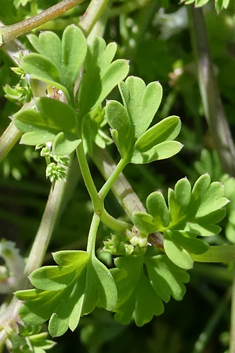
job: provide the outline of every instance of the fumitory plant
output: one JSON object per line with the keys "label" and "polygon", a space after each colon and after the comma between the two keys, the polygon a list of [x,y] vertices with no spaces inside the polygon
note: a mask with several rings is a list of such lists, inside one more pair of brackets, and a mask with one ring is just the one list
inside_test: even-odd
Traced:
{"label": "fumitory plant", "polygon": [[[102,344],[121,332],[124,326],[133,322],[140,327],[162,314],[171,298],[181,302],[186,292],[187,284],[200,262],[232,263],[235,258],[234,240],[234,150],[234,146],[221,101],[207,41],[205,25],[201,9],[188,8],[188,17],[191,21],[191,34],[195,51],[202,104],[199,100],[197,108],[189,107],[198,119],[200,108],[206,116],[215,152],[204,149],[195,166],[196,171],[170,182],[167,188],[154,173],[152,189],[141,200],[137,195],[141,188],[140,183],[135,192],[123,174],[132,168],[144,176],[144,183],[149,190],[147,173],[153,165],[170,165],[170,158],[181,153],[184,143],[188,149],[189,140],[179,117],[173,111],[172,91],[165,100],[161,83],[154,78],[149,81],[146,67],[145,80],[134,73],[141,59],[137,54],[143,33],[137,37],[156,9],[156,1],[112,2],[105,0],[92,0],[88,6],[77,0],[64,0],[40,13],[37,1],[15,1],[3,7],[13,9],[19,22],[8,25],[8,18],[0,30],[0,42],[5,55],[15,62],[11,82],[4,86],[4,96],[12,105],[11,120],[0,138],[0,157],[6,177],[11,167],[9,158],[17,148],[18,141],[32,165],[39,154],[45,162],[40,168],[51,184],[47,203],[31,249],[24,261],[16,244],[3,238],[0,243],[0,255],[4,262],[0,269],[1,293],[14,294],[2,307],[0,319],[0,352],[4,345],[12,352],[45,352],[56,344],[46,336],[58,337],[81,326],[84,342],[92,341],[95,330],[101,330],[103,337],[95,349],[89,342],[91,352],[97,351]],[[73,218],[77,237],[83,238],[85,242],[70,247],[69,242],[52,250],[53,261],[47,258],[47,249],[60,233],[57,223],[63,220],[64,211],[74,196],[77,183],[82,179],[80,197],[86,196],[83,184],[90,197],[89,217],[84,202]],[[191,64],[178,63],[171,77],[175,97],[185,91],[184,73]],[[110,40],[105,41],[105,30],[111,17],[119,16],[121,44]],[[215,1],[216,12],[220,12],[228,7],[230,1]],[[235,349],[233,308],[231,330],[230,353]],[[193,352],[201,352],[206,343],[201,337],[196,343]],[[193,2],[200,8],[206,1],[184,1],[183,9]],[[134,11],[131,21],[134,30],[124,24],[129,22],[126,16]],[[83,223],[91,217],[88,235],[83,228]],[[95,177],[93,162],[105,178]],[[88,322],[97,316],[100,326],[96,328]],[[231,295],[233,305],[234,293],[229,290],[226,296],[226,302]],[[219,235],[223,226],[228,240]],[[40,26],[43,32],[27,33]],[[169,1],[162,1],[160,6],[170,6]],[[110,198],[110,189],[119,203]],[[220,268],[231,277],[229,270],[225,267]],[[106,332],[104,326],[109,322],[110,332]],[[84,326],[84,317],[91,313],[87,318],[88,325]],[[164,26],[161,20],[161,33],[164,34]],[[27,34],[21,41],[15,38]],[[115,322],[108,312],[114,313]],[[64,228],[63,237],[69,232]],[[18,173],[11,174],[20,177],[20,168]],[[197,71],[193,66],[194,79]],[[150,30],[147,40],[153,35]],[[56,18],[62,14],[61,22]]]}

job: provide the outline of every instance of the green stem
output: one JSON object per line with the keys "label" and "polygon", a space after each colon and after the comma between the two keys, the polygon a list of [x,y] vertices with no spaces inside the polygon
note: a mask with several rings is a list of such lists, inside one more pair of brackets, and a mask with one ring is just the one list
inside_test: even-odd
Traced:
{"label": "green stem", "polygon": [[222,165],[225,172],[235,177],[235,150],[230,130],[224,112],[218,87],[216,80],[207,37],[207,32],[202,9],[190,6],[192,22],[192,41],[195,48],[195,51],[198,64],[198,70],[200,90],[206,117],[211,133],[214,142]]}
{"label": "green stem", "polygon": [[96,255],[95,254],[95,249],[96,237],[98,229],[100,222],[100,218],[95,212],[92,219],[92,220],[88,237],[87,250],[88,253],[92,256]]}
{"label": "green stem", "polygon": [[122,171],[126,165],[127,164],[125,160],[123,159],[121,159],[115,168],[112,173],[109,177],[106,182],[103,186],[99,192],[99,196],[101,200],[105,200],[104,199],[110,190],[114,182],[115,182],[119,175]]}
{"label": "green stem", "polygon": [[84,149],[82,143],[80,143],[76,150],[77,154],[78,161],[80,166],[82,176],[87,189],[91,199],[93,205],[94,211],[100,218],[102,222],[108,226],[110,228],[114,230],[122,231],[126,229],[126,228],[130,226],[128,223],[117,220],[107,213],[107,212],[104,208],[103,201],[100,197],[97,191],[92,178],[87,161]]}
{"label": "green stem", "polygon": [[118,220],[113,217],[103,208],[100,214],[100,218],[103,223],[107,225],[110,229],[121,232],[125,232],[126,229],[131,227],[131,224],[128,223],[123,221]]}
{"label": "green stem", "polygon": [[83,31],[86,37],[90,34],[90,33],[95,24],[101,16],[107,7],[110,0],[92,0],[79,23],[79,26]]}
{"label": "green stem", "polygon": [[[73,170],[70,165],[67,170],[67,182],[61,180],[55,183],[55,187],[51,189],[41,222],[35,239],[27,261],[23,275],[19,285],[19,289],[25,289],[29,287],[29,282],[28,277],[30,273],[42,265],[43,260],[51,237],[54,228],[61,214],[61,210],[63,209],[63,205],[67,192],[67,188],[70,187],[71,170]],[[2,315],[0,321],[0,329],[12,324],[18,317],[18,312],[21,302],[14,296],[11,302],[5,311]],[[0,337],[6,338],[4,331],[0,333]]]}
{"label": "green stem", "polygon": [[59,16],[67,11],[72,8],[86,0],[63,0],[57,4],[28,19],[22,21],[18,23],[11,25],[0,27],[0,47],[9,42],[15,39],[19,36],[25,34],[43,24]]}
{"label": "green stem", "polygon": [[14,146],[20,138],[21,137],[23,132],[18,130],[13,123],[14,122],[11,122],[0,138],[0,163],[4,159],[9,152]]}
{"label": "green stem", "polygon": [[[130,220],[134,212],[146,212],[146,211],[142,203],[123,174],[123,173],[118,175],[117,180],[113,183],[111,188],[116,198],[120,204],[122,208],[126,213]],[[116,168],[116,164],[106,149],[102,149],[95,145],[94,146],[94,152],[92,158],[97,167],[100,171],[103,176],[106,180],[110,177]]]}
{"label": "green stem", "polygon": [[91,175],[89,167],[87,161],[82,141],[78,146],[76,150],[77,156],[81,171],[83,179],[90,197],[93,205],[94,210],[97,214],[101,208],[102,203],[100,199],[94,183]]}

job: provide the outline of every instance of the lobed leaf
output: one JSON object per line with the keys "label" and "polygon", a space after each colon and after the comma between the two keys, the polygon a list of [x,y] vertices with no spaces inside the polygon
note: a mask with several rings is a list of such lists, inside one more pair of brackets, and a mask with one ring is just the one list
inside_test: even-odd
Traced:
{"label": "lobed leaf", "polygon": [[186,291],[185,286],[182,284],[189,282],[189,274],[184,270],[180,268],[173,263],[164,255],[160,255],[152,257],[146,257],[145,260],[150,281],[155,291],[161,298],[161,299],[167,303],[170,299],[171,295],[175,300],[182,300],[183,297]]}
{"label": "lobed leaf", "polygon": [[55,99],[44,97],[40,98],[36,99],[36,106],[39,111],[31,110],[22,110],[14,115],[14,122],[18,129],[26,133],[22,136],[21,141],[22,143],[30,145],[35,145],[53,141],[53,152],[57,155],[67,155],[74,151],[81,141],[76,134],[76,111],[68,105]]}
{"label": "lobed leaf", "polygon": [[[116,319],[123,324],[128,324],[134,318],[137,326],[141,326],[150,321],[153,316],[161,314],[164,309],[162,301],[168,302],[171,296],[180,301],[185,293],[185,288],[183,284],[189,281],[189,276],[186,272],[175,265],[164,255],[151,257],[143,256],[130,255],[115,260],[116,269],[111,270],[117,286],[118,292],[118,300],[117,305],[114,309]],[[143,267],[146,266],[147,274]]]}
{"label": "lobed leaf", "polygon": [[73,87],[74,83],[78,76],[80,70],[85,59],[87,51],[87,44],[85,36],[82,32],[78,27],[74,25],[70,25],[64,30],[62,38],[62,56],[60,68],[61,78],[63,85],[69,89],[73,94]]}
{"label": "lobed leaf", "polygon": [[133,215],[133,221],[136,227],[143,233],[148,234],[156,232],[162,232],[164,236],[164,248],[167,255],[177,266],[187,269],[191,268],[193,264],[191,254],[202,254],[208,250],[208,244],[200,239],[196,239],[196,235],[205,236],[211,236],[219,233],[221,229],[217,224],[224,217],[225,213],[224,207],[229,201],[224,196],[224,188],[222,184],[217,182],[211,183],[208,173],[198,178],[192,190],[189,181],[185,178],[178,181],[175,186],[175,190],[169,189],[168,194],[168,209],[161,192],[155,192],[150,194],[147,200],[147,209],[149,214],[138,212]]}
{"label": "lobed leaf", "polygon": [[135,137],[137,138],[143,134],[147,129],[152,121],[152,120],[158,109],[162,99],[162,88],[159,82],[152,82],[146,86],[143,80],[137,77],[129,76],[125,82],[121,82],[119,86],[120,91],[124,105],[127,110],[133,125],[135,129]]}
{"label": "lobed leaf", "polygon": [[78,98],[78,107],[80,116],[83,117],[90,111],[96,108],[107,96],[114,87],[125,78],[129,70],[129,66],[127,61],[122,59],[117,60],[111,63],[112,60],[116,51],[116,45],[112,44],[106,46],[105,41],[101,38],[97,37],[93,42],[92,46],[88,47],[88,50],[85,62],[85,72],[79,89]]}
{"label": "lobed leaf", "polygon": [[19,291],[15,293],[17,297],[25,302],[20,309],[20,315],[25,323],[32,324],[41,324],[49,319],[49,331],[52,336],[59,336],[65,333],[69,327],[73,331],[77,326],[81,316],[90,313],[97,306],[110,310],[116,305],[117,297],[116,287],[112,276],[107,268],[94,257],[83,251],[62,251],[53,255],[59,266],[45,266],[33,272],[30,277],[31,282],[37,289],[26,291]]}
{"label": "lobed leaf", "polygon": [[158,223],[160,227],[164,228],[168,226],[170,222],[170,214],[165,201],[164,197],[160,191],[152,193],[148,196],[148,197],[146,201],[147,207],[148,212],[153,216],[154,220],[154,222]]}
{"label": "lobed leaf", "polygon": [[[55,33],[49,31],[41,33],[38,37],[32,34],[28,36],[30,42],[39,54],[29,54],[22,61],[22,68],[33,77],[45,82],[64,91],[68,99],[68,92],[73,96],[73,87],[86,56],[87,50],[87,46],[86,39],[81,30],[74,25],[70,25],[63,31],[62,42],[60,39]],[[29,55],[33,55],[36,59],[35,63],[28,59]],[[38,70],[38,64],[40,64],[40,70]]]}
{"label": "lobed leaf", "polygon": [[30,42],[36,51],[40,54],[44,56],[52,62],[53,62],[59,71],[61,63],[62,57],[62,46],[60,38],[53,32],[49,31],[46,31],[41,33],[37,36],[33,34],[29,34],[27,37]]}
{"label": "lobed leaf", "polygon": [[21,59],[20,65],[25,72],[30,75],[30,78],[38,80],[46,83],[51,86],[63,91],[68,100],[69,98],[69,94],[67,89],[63,85],[60,77],[60,73],[58,69],[53,62],[42,55],[35,53],[30,53]]}

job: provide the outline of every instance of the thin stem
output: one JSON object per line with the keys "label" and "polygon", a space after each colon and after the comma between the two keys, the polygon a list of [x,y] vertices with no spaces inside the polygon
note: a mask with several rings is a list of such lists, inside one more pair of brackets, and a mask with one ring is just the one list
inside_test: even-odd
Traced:
{"label": "thin stem", "polygon": [[23,132],[18,130],[15,125],[11,122],[0,138],[0,163],[6,157],[9,152],[14,146],[20,138],[22,136]]}
{"label": "thin stem", "polygon": [[[63,209],[63,203],[67,193],[66,194],[67,189],[70,185],[69,181],[72,176],[71,173],[72,168],[68,166],[67,173],[67,182],[61,180],[55,183],[55,187],[51,189],[41,222],[38,231],[28,258],[22,278],[19,285],[19,289],[25,289],[29,287],[29,282],[28,277],[31,272],[41,266],[49,243],[53,230],[61,214],[61,210]],[[9,324],[10,325],[16,320],[18,316],[18,312],[21,302],[14,296],[11,302],[4,313],[2,315],[0,321],[0,328],[3,328]],[[0,337],[6,337],[3,330],[0,335]]]}
{"label": "thin stem", "polygon": [[88,237],[87,250],[88,253],[92,256],[96,255],[95,254],[95,249],[96,237],[98,229],[100,222],[100,218],[95,212],[92,219],[92,220]]}
{"label": "thin stem", "polygon": [[99,192],[99,196],[101,200],[105,200],[104,199],[110,190],[114,182],[115,182],[119,175],[122,171],[126,165],[127,164],[125,160],[123,159],[121,159],[112,173],[109,177],[106,182],[103,186]]}
{"label": "thin stem", "polygon": [[82,143],[80,143],[76,150],[77,154],[78,161],[80,166],[82,176],[87,189],[93,204],[94,212],[99,216],[103,223],[107,225],[110,228],[114,230],[122,231],[131,225],[128,224],[128,223],[117,220],[107,213],[107,212],[104,208],[103,201],[100,197],[97,191],[95,186],[91,175]]}
{"label": "thin stem", "polygon": [[225,172],[233,176],[235,175],[235,150],[230,130],[224,112],[218,87],[215,76],[214,70],[208,43],[206,27],[202,9],[190,6],[190,12],[192,20],[192,41],[194,45],[198,64],[198,70],[200,90],[206,117],[221,163]]}
{"label": "thin stem", "polygon": [[90,33],[95,24],[101,16],[107,7],[110,0],[92,0],[79,23],[79,27],[83,30],[85,35],[88,36]]}
{"label": "thin stem", "polygon": [[107,225],[110,229],[121,232],[125,232],[126,229],[131,227],[132,226],[128,223],[123,221],[118,220],[113,217],[103,208],[100,214],[100,218],[103,223]]}
{"label": "thin stem", "polygon": [[97,191],[91,175],[89,167],[87,161],[83,145],[82,141],[78,146],[76,150],[77,156],[81,171],[84,182],[86,186],[88,192],[92,201],[95,212],[98,212],[100,209],[102,204]]}
{"label": "thin stem", "polygon": [[[132,214],[135,212],[146,212],[146,211],[142,203],[125,177],[123,173],[119,174],[117,179],[114,183],[111,188],[116,198],[121,205],[122,208],[126,213],[129,218],[132,219]],[[106,180],[107,180],[114,171],[116,169],[116,165],[114,161],[106,149],[102,149],[97,146],[94,146],[94,153],[92,158],[97,167]]]}
{"label": "thin stem", "polygon": [[12,25],[0,27],[0,47],[9,42],[15,39],[19,36],[25,34],[43,24],[59,16],[67,11],[72,8],[86,0],[63,0],[57,4],[28,19],[22,21],[18,23]]}

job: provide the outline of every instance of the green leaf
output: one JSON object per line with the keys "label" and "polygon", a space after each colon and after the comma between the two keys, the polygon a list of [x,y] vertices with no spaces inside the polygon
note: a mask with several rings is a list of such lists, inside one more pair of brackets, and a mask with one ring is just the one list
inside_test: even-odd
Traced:
{"label": "green leaf", "polygon": [[78,105],[79,113],[81,117],[85,116],[88,112],[96,108],[107,96],[114,87],[125,78],[129,69],[128,61],[120,59],[112,62],[116,49],[116,45],[112,43],[106,47],[105,41],[101,38],[96,37],[91,47],[88,47],[88,51],[85,63],[85,72],[79,89],[78,100]]}
{"label": "green leaf", "polygon": [[182,148],[183,146],[182,144],[176,141],[165,141],[155,146],[149,150],[145,152],[140,152],[136,149],[134,149],[133,156],[131,160],[131,163],[138,164],[144,164],[159,160],[166,159],[171,157],[178,153]]}
{"label": "green leaf", "polygon": [[67,90],[62,84],[59,71],[58,69],[52,61],[43,56],[39,54],[33,53],[32,53],[25,56],[21,59],[20,65],[25,72],[30,75],[30,77],[46,83],[58,89],[63,91],[67,98],[68,99],[69,99],[69,95]]}
{"label": "green leaf", "polygon": [[166,253],[170,260],[178,266],[184,269],[191,269],[193,266],[193,261],[189,254],[177,240],[173,238],[172,234],[169,231],[164,233],[164,248]]}
{"label": "green leaf", "polygon": [[[137,213],[134,213],[132,218],[135,225],[142,233],[149,234],[156,231],[156,223],[154,219],[151,215],[145,213],[139,212],[135,212]],[[161,225],[158,226],[161,227]]]}
{"label": "green leaf", "polygon": [[178,135],[180,131],[181,127],[181,123],[178,117],[174,116],[172,116],[162,120],[144,133],[139,138],[136,142],[135,147],[138,151],[143,152],[147,151],[158,144],[159,144],[167,140],[171,140],[175,139]]}
{"label": "green leaf", "polygon": [[48,59],[53,63],[54,63],[58,70],[59,72],[62,59],[62,46],[60,38],[53,32],[49,31],[45,31],[45,32],[40,33],[38,37],[37,36],[33,34],[29,34],[27,37],[30,42],[37,52]]}
{"label": "green leaf", "polygon": [[16,296],[21,300],[27,301],[21,307],[20,314],[24,322],[31,324],[41,324],[49,319],[49,331],[52,336],[59,336],[65,333],[69,327],[73,331],[77,326],[81,316],[89,313],[97,306],[110,310],[116,305],[117,297],[116,287],[112,276],[107,268],[94,257],[90,257],[88,253],[81,251],[63,251],[53,254],[55,260],[60,266],[49,266],[43,267],[33,272],[30,277],[31,282],[37,289],[26,291],[22,291],[16,292]]}
{"label": "green leaf", "polygon": [[124,105],[129,115],[135,130],[135,137],[137,138],[143,134],[147,129],[152,121],[152,120],[158,109],[162,99],[162,88],[159,82],[152,82],[146,86],[143,80],[137,77],[132,76],[127,78],[126,82],[121,82],[119,86],[120,91]]}
{"label": "green leaf", "polygon": [[57,155],[66,155],[71,153],[78,145],[81,141],[75,132],[76,130],[76,120],[77,118],[75,110],[68,105],[55,99],[44,97],[36,99],[36,104],[38,111],[32,110],[22,110],[15,114],[14,119],[15,124],[19,130],[26,132],[27,133],[22,136],[21,143],[32,145],[42,144],[49,141],[53,142],[53,152]]}
{"label": "green leaf", "polygon": [[192,232],[187,232],[175,230],[167,230],[164,234],[164,248],[167,255],[171,260],[173,262],[180,267],[187,269],[189,269],[192,267],[192,263],[190,253],[199,254],[203,253],[207,251],[209,246],[206,242],[195,238],[198,233]]}
{"label": "green leaf", "polygon": [[165,201],[164,197],[160,191],[152,193],[148,196],[148,197],[146,201],[147,207],[148,212],[153,216],[155,225],[157,222],[159,225],[159,229],[160,231],[162,226],[164,228],[168,226],[170,222],[170,214]]}
{"label": "green leaf", "polygon": [[185,287],[183,283],[189,282],[189,276],[186,272],[175,265],[168,259],[166,255],[160,255],[152,257],[131,255],[115,259],[116,269],[111,270],[117,286],[118,292],[118,300],[117,305],[114,310],[116,319],[123,324],[128,324],[133,318],[139,327],[150,321],[154,315],[160,315],[164,309],[162,301],[169,302],[171,295],[177,300],[181,300],[185,293]]}
{"label": "green leaf", "polygon": [[193,263],[191,254],[200,254],[206,252],[208,248],[208,244],[200,239],[196,239],[196,235],[209,236],[219,233],[220,228],[216,223],[222,220],[225,214],[224,206],[230,201],[224,195],[224,188],[222,184],[217,182],[211,183],[208,173],[198,178],[192,190],[189,182],[185,177],[177,182],[174,190],[169,189],[168,194],[168,209],[161,192],[155,192],[149,195],[147,199],[147,209],[149,214],[138,212],[133,215],[133,221],[135,225],[140,231],[148,234],[156,232],[163,232],[164,240],[164,248],[167,255],[177,266],[187,269],[191,268]]}
{"label": "green leaf", "polygon": [[179,118],[175,116],[169,117],[163,120],[145,132],[149,126],[160,104],[162,96],[162,88],[158,82],[153,82],[146,86],[142,79],[131,76],[126,81],[120,83],[119,88],[122,98],[124,106],[117,102],[112,101],[107,103],[106,113],[107,119],[112,129],[112,136],[123,159],[126,158],[126,160],[136,164],[147,163],[158,160],[168,158],[179,152],[182,146],[179,142],[172,141],[179,133],[181,126]]}
{"label": "green leaf", "polygon": [[117,286],[118,292],[118,300],[117,305],[114,310],[116,312],[115,319],[123,324],[128,324],[134,317],[137,326],[141,326],[150,321],[154,315],[159,315],[163,312],[164,308],[161,300],[152,287],[149,281],[146,277],[143,271],[143,261],[142,257],[132,256],[128,256],[116,259],[115,264],[117,268],[111,270]]}
{"label": "green leaf", "polygon": [[201,262],[209,262],[214,263],[212,262],[219,263],[227,263],[235,261],[235,245],[224,245],[222,246],[210,246],[208,250],[204,253],[199,255],[200,254],[191,254],[191,256],[194,261]]}
{"label": "green leaf", "polygon": [[[58,69],[57,76],[51,75],[57,83],[61,83],[72,95],[73,93],[73,87],[74,83],[77,78],[82,65],[85,59],[87,50],[87,45],[85,37],[80,29],[74,25],[70,25],[64,30],[61,42],[59,37],[54,33],[49,31],[41,33],[38,38],[32,34],[28,36],[29,41],[37,51],[46,60],[48,60]],[[32,69],[35,75],[35,68]],[[25,64],[22,67],[24,70]],[[55,84],[53,85],[58,88]],[[27,67],[28,71],[30,69]]]}
{"label": "green leaf", "polygon": [[86,39],[83,33],[78,27],[74,25],[70,25],[64,30],[62,38],[62,59],[60,71],[61,75],[61,80],[64,86],[68,88],[69,92],[73,89],[73,85],[78,76],[78,74],[85,59],[87,51],[87,46]]}
{"label": "green leaf", "polygon": [[189,282],[189,276],[187,272],[181,268],[172,263],[165,255],[160,255],[152,257],[146,257],[144,261],[147,267],[148,275],[151,283],[155,291],[166,303],[169,301],[171,296],[176,300],[182,300],[183,297],[186,291],[185,286],[182,284]]}
{"label": "green leaf", "polygon": [[132,131],[133,131],[130,122],[128,114],[126,110],[119,102],[115,101],[109,101],[106,105],[105,111],[108,122],[112,129],[112,136],[116,145],[117,146],[122,157],[126,156],[129,152],[130,147],[134,144],[132,143],[133,139],[133,135],[131,139]]}
{"label": "green leaf", "polygon": [[53,142],[53,149],[52,147],[53,154],[57,155],[58,156],[62,156],[71,154],[78,146],[81,142],[82,140],[77,138],[77,136],[73,134],[67,134],[63,132],[60,132],[55,138]]}

